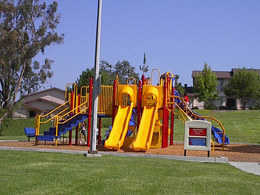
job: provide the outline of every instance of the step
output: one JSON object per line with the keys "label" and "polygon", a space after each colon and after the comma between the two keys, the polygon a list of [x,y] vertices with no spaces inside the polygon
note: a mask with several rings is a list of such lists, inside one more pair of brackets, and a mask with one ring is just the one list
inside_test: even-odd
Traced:
{"label": "step", "polygon": [[53,141],[53,140],[55,137],[56,136],[44,135],[41,135],[37,136],[39,141]]}

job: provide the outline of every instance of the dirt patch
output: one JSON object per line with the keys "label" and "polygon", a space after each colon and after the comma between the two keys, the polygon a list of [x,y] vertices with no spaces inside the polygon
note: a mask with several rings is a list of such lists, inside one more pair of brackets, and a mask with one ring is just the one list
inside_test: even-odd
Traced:
{"label": "dirt patch", "polygon": [[[222,150],[222,147],[216,145],[214,151],[210,150],[210,157],[226,157],[229,161],[242,162],[260,162],[260,145],[238,144],[230,144],[225,146],[225,150]],[[15,147],[37,148],[52,149],[71,150],[84,151],[88,151],[89,147],[82,145],[76,145],[72,144],[70,147],[68,143],[60,143],[56,148],[53,142],[47,142],[45,146],[45,142],[40,142],[40,144],[36,146],[34,141],[6,141],[4,142],[0,142],[0,146]],[[173,145],[166,148],[154,149],[150,149],[145,152],[136,152],[129,148],[121,148],[120,152],[134,153],[166,155],[184,156],[184,150],[183,143],[174,143]],[[207,157],[207,151],[199,151],[187,150],[186,156]],[[97,151],[103,151],[118,152],[120,151],[106,149],[102,146],[97,146]]]}

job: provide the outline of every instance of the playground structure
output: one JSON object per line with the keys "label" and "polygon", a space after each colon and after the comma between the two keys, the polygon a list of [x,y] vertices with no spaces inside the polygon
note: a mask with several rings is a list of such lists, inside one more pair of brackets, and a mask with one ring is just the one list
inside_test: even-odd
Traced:
{"label": "playground structure", "polygon": [[[144,151],[153,148],[167,148],[168,144],[173,145],[174,125],[174,117],[176,114],[183,123],[188,120],[206,120],[212,123],[212,142],[213,148],[215,143],[222,145],[223,150],[225,145],[229,143],[229,139],[226,135],[222,123],[213,117],[203,116],[191,110],[183,99],[175,89],[173,85],[175,76],[168,72],[161,75],[159,69],[154,69],[151,73],[151,79],[147,79],[143,76],[137,86],[135,78],[128,78],[126,85],[119,84],[119,79],[117,76],[113,86],[107,86],[101,85],[100,93],[98,97],[98,113],[99,123],[98,144],[101,144],[101,126],[103,117],[112,117],[112,127],[108,134],[107,138],[104,143],[105,147],[111,149],[119,149],[122,147],[129,147],[137,151]],[[66,85],[65,96],[65,103],[45,115],[37,115],[35,119],[35,142],[36,146],[40,141],[53,141],[54,138],[56,147],[58,143],[57,140],[69,131],[69,145],[72,145],[72,130],[75,129],[75,146],[78,142],[79,126],[84,120],[88,120],[87,146],[90,146],[90,134],[92,106],[92,92],[93,86],[92,79],[90,79],[90,86],[83,86],[79,91],[76,84],[71,83]],[[42,125],[53,120],[53,126],[48,131],[44,131],[40,136],[40,129]],[[156,86],[152,85],[153,81],[153,75],[154,71],[158,71],[158,82]]]}

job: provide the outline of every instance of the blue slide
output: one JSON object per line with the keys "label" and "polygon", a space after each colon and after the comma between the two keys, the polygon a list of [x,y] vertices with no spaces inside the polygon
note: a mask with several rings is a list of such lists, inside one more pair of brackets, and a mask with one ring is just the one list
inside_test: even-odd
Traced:
{"label": "blue slide", "polygon": [[[221,130],[213,126],[212,127],[212,133],[214,137],[218,143],[223,144],[223,143],[222,138],[223,138],[223,134]],[[230,143],[230,139],[225,135],[225,142],[224,144],[227,145]]]}
{"label": "blue slide", "polygon": [[[222,142],[223,135],[222,131],[216,127],[212,126],[212,134],[216,140],[219,144],[223,144],[223,140]],[[224,144],[227,145],[230,143],[230,139],[225,135],[225,142]],[[175,101],[179,106],[181,102],[181,100],[177,98],[176,98],[175,97]],[[179,93],[175,90],[174,93],[174,95],[180,97]],[[190,110],[197,115],[201,116],[203,115],[199,115],[201,114],[194,112],[196,111]],[[202,120],[206,120],[203,118],[196,118],[193,120],[198,120],[198,119]],[[182,103],[180,107],[183,109]],[[188,115],[192,115],[190,114],[192,113],[188,114]]]}

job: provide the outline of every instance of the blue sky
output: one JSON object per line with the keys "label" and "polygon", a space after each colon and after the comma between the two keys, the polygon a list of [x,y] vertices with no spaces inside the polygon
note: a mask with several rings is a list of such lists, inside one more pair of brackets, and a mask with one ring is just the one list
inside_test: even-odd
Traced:
{"label": "blue sky", "polygon": [[[103,0],[101,39],[101,52],[100,59],[105,60],[114,65],[119,61],[127,60],[140,73],[139,67],[143,62],[143,56],[145,51],[149,72],[145,75],[151,77],[151,70],[157,68],[162,73],[169,71],[180,76],[179,82],[192,86],[191,70],[202,70],[205,62],[215,71],[229,71],[233,68],[260,68],[260,0],[151,0]],[[83,70],[94,68],[97,13],[98,0],[56,0],[58,4],[58,11],[62,16],[57,31],[65,34],[64,44],[47,47],[44,57],[40,55],[36,58],[42,62],[45,57],[54,60],[52,68],[54,76],[44,85],[46,89],[51,86],[64,89],[67,83],[75,82]],[[155,71],[153,78],[158,77]],[[53,2],[48,0],[47,3]]]}

